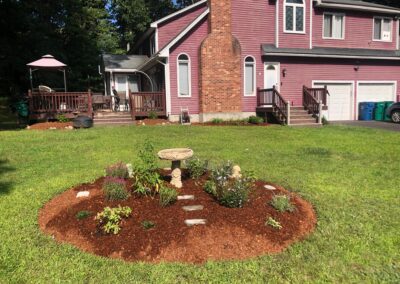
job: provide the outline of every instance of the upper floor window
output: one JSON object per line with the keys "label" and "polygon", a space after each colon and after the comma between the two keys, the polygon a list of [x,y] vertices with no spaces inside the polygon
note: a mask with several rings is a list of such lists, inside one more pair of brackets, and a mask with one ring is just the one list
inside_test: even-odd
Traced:
{"label": "upper floor window", "polygon": [[392,19],[388,18],[376,17],[374,17],[374,26],[373,28],[374,32],[373,39],[376,41],[392,41]]}
{"label": "upper floor window", "polygon": [[304,0],[285,0],[284,11],[285,28],[284,29],[285,32],[294,33],[304,33],[305,31],[305,7]]}
{"label": "upper floor window", "polygon": [[323,38],[334,39],[344,39],[344,15],[342,14],[326,13],[324,13],[323,34]]}
{"label": "upper floor window", "polygon": [[190,97],[191,95],[191,84],[190,80],[191,76],[190,67],[190,59],[188,55],[184,54],[180,54],[178,57],[178,71],[178,96],[181,97]]}
{"label": "upper floor window", "polygon": [[244,81],[245,89],[245,96],[254,96],[255,94],[256,78],[255,73],[256,75],[255,65],[255,61],[253,57],[249,56],[245,58],[245,67],[244,71],[245,75],[244,77],[245,83]]}

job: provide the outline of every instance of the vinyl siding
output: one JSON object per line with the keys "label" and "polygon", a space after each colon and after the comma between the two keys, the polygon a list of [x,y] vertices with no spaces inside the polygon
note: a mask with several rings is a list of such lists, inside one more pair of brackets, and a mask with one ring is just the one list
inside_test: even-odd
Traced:
{"label": "vinyl siding", "polygon": [[160,50],[180,33],[183,29],[197,18],[200,14],[204,12],[207,8],[206,4],[197,7],[193,9],[182,15],[180,15],[175,18],[171,19],[166,22],[161,24],[158,28],[158,46]]}
{"label": "vinyl siding", "polygon": [[[204,19],[184,38],[174,46],[170,53],[169,61],[170,59],[171,101],[171,114],[175,115],[180,114],[181,107],[188,107],[191,114],[199,114],[199,49],[202,42],[206,37],[208,33],[208,21]],[[178,97],[177,76],[177,57],[182,53],[189,55],[191,67],[191,98],[186,98]]]}
{"label": "vinyl siding", "polygon": [[[329,47],[352,48],[380,49],[391,50],[396,50],[396,42],[398,38],[397,21],[393,20],[392,23],[392,42],[387,42],[373,41],[373,20],[374,16],[380,16],[369,13],[364,13],[352,11],[342,11],[328,10],[314,9],[313,26],[313,45],[320,47]],[[344,40],[332,39],[323,39],[323,12],[336,12],[345,15],[345,36]]]}

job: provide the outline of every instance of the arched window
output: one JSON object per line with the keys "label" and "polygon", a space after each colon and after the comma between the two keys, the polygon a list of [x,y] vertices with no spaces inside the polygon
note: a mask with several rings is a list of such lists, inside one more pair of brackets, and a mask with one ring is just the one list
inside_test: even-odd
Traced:
{"label": "arched window", "polygon": [[305,5],[304,0],[285,0],[284,11],[284,17],[285,21],[284,26],[285,24],[284,30],[285,32],[294,33],[304,33],[305,31]]}
{"label": "arched window", "polygon": [[255,95],[256,83],[256,64],[254,59],[251,55],[245,58],[244,74],[244,78],[245,96],[253,96]]}
{"label": "arched window", "polygon": [[177,75],[178,81],[178,96],[181,97],[190,97],[191,95],[191,78],[190,63],[190,59],[188,55],[186,54],[180,54],[178,57],[178,62],[177,67],[178,77]]}

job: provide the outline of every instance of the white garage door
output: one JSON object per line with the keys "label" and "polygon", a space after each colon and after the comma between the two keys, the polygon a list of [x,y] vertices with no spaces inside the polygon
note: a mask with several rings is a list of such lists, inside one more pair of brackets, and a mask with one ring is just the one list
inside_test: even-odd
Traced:
{"label": "white garage door", "polygon": [[368,102],[391,101],[395,101],[395,96],[396,92],[395,87],[395,82],[378,82],[370,83],[358,82],[357,101],[357,108],[360,102]]}
{"label": "white garage door", "polygon": [[353,83],[343,83],[317,82],[319,83],[314,83],[314,87],[318,88],[323,87],[326,85],[330,94],[327,101],[328,109],[327,119],[331,121],[346,120],[353,120],[352,114],[353,104]]}

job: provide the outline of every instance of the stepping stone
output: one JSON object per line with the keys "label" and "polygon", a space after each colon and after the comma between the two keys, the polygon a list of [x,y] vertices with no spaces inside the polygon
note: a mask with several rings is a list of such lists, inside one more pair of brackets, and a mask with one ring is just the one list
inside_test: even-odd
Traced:
{"label": "stepping stone", "polygon": [[194,195],[180,195],[182,196],[177,196],[177,199],[180,200],[194,200],[195,196],[194,198]]}
{"label": "stepping stone", "polygon": [[204,219],[188,219],[184,221],[187,226],[201,225],[205,225],[206,224],[206,220]]}
{"label": "stepping stone", "polygon": [[272,190],[270,191],[276,190],[276,188],[274,186],[270,185],[265,185],[264,188],[268,190]]}
{"label": "stepping stone", "polygon": [[194,211],[203,210],[204,206],[202,205],[194,205],[190,206],[184,206],[181,208],[185,211]]}
{"label": "stepping stone", "polygon": [[76,196],[76,198],[90,197],[88,196],[90,195],[89,191],[80,191],[82,192],[78,192]]}

